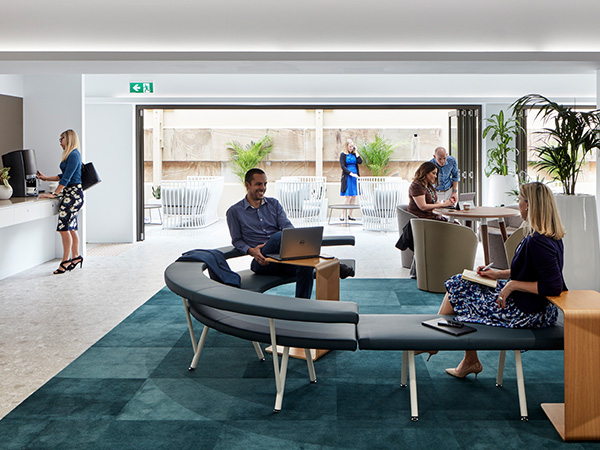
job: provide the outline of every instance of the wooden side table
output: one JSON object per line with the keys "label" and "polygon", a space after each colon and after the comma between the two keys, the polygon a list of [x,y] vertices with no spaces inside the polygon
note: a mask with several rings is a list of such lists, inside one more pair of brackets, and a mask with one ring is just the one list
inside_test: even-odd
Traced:
{"label": "wooden side table", "polygon": [[[318,300],[324,300],[339,301],[339,285],[340,287],[339,276],[340,272],[339,268],[340,264],[339,259],[335,258],[330,259],[320,258],[311,258],[298,260],[280,261],[270,258],[266,259],[271,263],[287,264],[301,266],[314,267],[316,272],[315,285],[315,298]],[[294,348],[290,348],[289,356],[301,359],[306,359],[304,349]],[[328,352],[330,350],[316,349],[310,349],[313,362]],[[283,347],[278,346],[278,353],[283,354]],[[270,345],[266,350],[268,353],[272,350]]]}
{"label": "wooden side table", "polygon": [[540,405],[564,441],[577,440],[600,440],[600,386],[598,382],[600,378],[600,312],[600,292],[584,290],[580,291],[566,291],[557,297],[548,297],[548,299],[564,312],[564,403],[551,404],[547,403]]}

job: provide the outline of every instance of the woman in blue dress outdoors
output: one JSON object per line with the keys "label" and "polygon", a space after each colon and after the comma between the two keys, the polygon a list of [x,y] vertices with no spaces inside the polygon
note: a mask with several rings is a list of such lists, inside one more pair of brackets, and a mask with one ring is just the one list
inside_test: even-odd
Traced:
{"label": "woman in blue dress outdoors", "polygon": [[[501,270],[490,269],[483,271],[483,266],[478,267],[477,271],[480,276],[499,281],[495,289],[462,279],[461,275],[455,275],[447,280],[445,284],[447,292],[440,309],[439,314],[455,314],[458,321],[514,328],[543,328],[554,324],[557,319],[557,307],[547,300],[545,296],[556,296],[567,289],[562,273],[564,258],[563,238],[565,234],[558,212],[553,194],[547,186],[538,182],[521,185],[519,196],[519,210],[526,229],[526,235],[517,248],[509,269]],[[458,378],[463,378],[470,373],[478,374],[483,369],[476,351],[466,351],[463,359],[456,368],[445,369],[447,373]]]}
{"label": "woman in blue dress outdoors", "polygon": [[63,248],[63,257],[58,269],[52,273],[57,274],[62,274],[75,268],[79,265],[82,267],[83,259],[79,252],[79,244],[77,215],[83,204],[83,194],[81,182],[81,174],[82,158],[78,148],[80,145],[77,133],[70,129],[65,131],[60,135],[59,142],[62,149],[62,154],[60,166],[62,173],[56,176],[46,176],[38,171],[37,178],[43,181],[59,181],[58,185],[54,192],[40,195],[43,198],[60,198],[60,203],[57,230],[61,236]]}
{"label": "woman in blue dress outdoors", "polygon": [[[341,188],[341,196],[345,197],[345,205],[354,205],[356,197],[358,194],[357,181],[360,175],[358,166],[363,162],[352,139],[348,139],[347,141],[345,150],[340,154],[340,165],[342,169]],[[352,208],[348,212],[348,220],[357,220],[352,217]],[[339,220],[345,220],[345,217],[341,216]]]}

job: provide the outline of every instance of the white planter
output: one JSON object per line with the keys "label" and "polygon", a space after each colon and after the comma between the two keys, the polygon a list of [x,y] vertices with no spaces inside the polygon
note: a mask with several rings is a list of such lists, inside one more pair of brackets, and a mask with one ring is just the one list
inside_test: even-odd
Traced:
{"label": "white planter", "polygon": [[597,271],[600,266],[600,240],[595,196],[582,194],[568,195],[555,195],[556,201],[561,219],[566,230],[566,234],[564,238],[565,258],[563,273],[568,289],[573,290],[600,290],[600,278]]}
{"label": "white planter", "polygon": [[505,176],[497,174],[492,174],[489,178],[487,202],[487,206],[496,206],[513,204],[518,201],[508,193],[518,187],[517,177],[514,175],[509,175]]}
{"label": "white planter", "polygon": [[1,184],[0,185],[0,200],[5,200],[9,199],[12,195],[13,194],[13,190],[11,186],[6,187],[3,183]]}

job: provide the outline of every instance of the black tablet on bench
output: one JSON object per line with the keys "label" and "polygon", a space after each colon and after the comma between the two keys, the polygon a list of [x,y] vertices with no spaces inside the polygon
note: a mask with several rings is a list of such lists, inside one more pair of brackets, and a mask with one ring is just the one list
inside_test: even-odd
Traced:
{"label": "black tablet on bench", "polygon": [[476,328],[466,325],[462,323],[444,319],[445,318],[436,318],[431,320],[423,321],[422,325],[456,336],[458,336],[477,331]]}

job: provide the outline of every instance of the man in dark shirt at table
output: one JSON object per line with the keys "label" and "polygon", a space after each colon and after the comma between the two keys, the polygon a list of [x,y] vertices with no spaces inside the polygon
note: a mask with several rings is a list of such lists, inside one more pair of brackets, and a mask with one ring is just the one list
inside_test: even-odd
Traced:
{"label": "man in dark shirt at table", "polygon": [[251,264],[251,270],[257,274],[272,275],[296,275],[296,297],[305,298],[310,298],[313,286],[313,268],[274,263],[269,263],[263,255],[267,254],[280,253],[281,231],[285,228],[293,228],[282,206],[277,199],[265,196],[267,185],[267,176],[263,170],[255,168],[248,171],[245,176],[245,185],[247,193],[243,199],[229,208],[226,214],[227,222],[234,247],[254,258]]}

